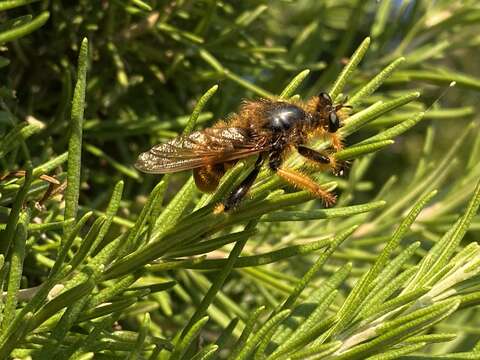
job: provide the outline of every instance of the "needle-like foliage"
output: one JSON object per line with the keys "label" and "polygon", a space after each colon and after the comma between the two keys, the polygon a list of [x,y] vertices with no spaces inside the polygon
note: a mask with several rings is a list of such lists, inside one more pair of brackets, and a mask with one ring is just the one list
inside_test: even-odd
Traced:
{"label": "needle-like foliage", "polygon": [[[480,143],[477,114],[480,79],[478,60],[480,7],[477,1],[314,1],[129,0],[64,2],[25,0],[8,0],[0,3],[1,80],[0,99],[0,359],[361,359],[480,358],[477,307],[480,302]],[[248,197],[235,212],[215,213],[214,208],[254,166],[250,158],[239,162],[225,174],[215,194],[200,194],[189,172],[162,176],[141,174],[132,166],[137,155],[152,145],[206,126],[236,110],[244,98],[306,98],[327,90],[334,99],[352,106],[340,131],[346,147],[331,155],[348,165],[341,176],[306,168],[298,155],[292,154],[285,162],[310,173],[318,183],[338,194],[337,206],[326,209],[308,193],[293,188],[263,168]],[[328,149],[328,142],[318,138],[311,145],[320,150]]]}

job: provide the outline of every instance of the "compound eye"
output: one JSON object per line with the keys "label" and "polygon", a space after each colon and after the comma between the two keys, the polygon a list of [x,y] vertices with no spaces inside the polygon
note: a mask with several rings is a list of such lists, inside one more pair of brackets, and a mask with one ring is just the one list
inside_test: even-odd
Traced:
{"label": "compound eye", "polygon": [[338,117],[334,111],[333,111],[329,113],[328,118],[328,132],[333,133],[335,133],[340,127],[340,122]]}
{"label": "compound eye", "polygon": [[332,104],[332,100],[329,94],[325,92],[321,92],[319,95],[319,97],[330,105]]}

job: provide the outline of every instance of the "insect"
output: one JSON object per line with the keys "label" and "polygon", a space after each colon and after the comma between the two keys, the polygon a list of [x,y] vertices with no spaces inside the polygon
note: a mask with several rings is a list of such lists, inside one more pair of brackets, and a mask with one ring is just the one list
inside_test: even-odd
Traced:
{"label": "insect", "polygon": [[304,173],[283,166],[283,161],[288,153],[295,150],[311,164],[320,168],[335,170],[337,166],[334,157],[325,152],[319,152],[306,146],[311,137],[316,136],[328,138],[334,151],[341,150],[342,144],[337,131],[342,126],[343,108],[351,108],[343,103],[334,104],[329,94],[323,92],[305,102],[280,100],[261,100],[244,102],[238,113],[233,114],[225,121],[219,121],[212,127],[182,135],[167,142],[156,146],[139,155],[134,167],[143,172],[157,174],[170,173],[192,169],[197,187],[204,192],[211,192],[215,191],[223,174],[239,160],[251,156],[257,156],[254,168],[236,188],[216,208],[217,212],[231,210],[238,206],[255,181],[263,164],[267,163],[270,170],[292,185],[308,191],[322,200],[326,207],[333,205],[336,199],[334,195],[324,189]]}

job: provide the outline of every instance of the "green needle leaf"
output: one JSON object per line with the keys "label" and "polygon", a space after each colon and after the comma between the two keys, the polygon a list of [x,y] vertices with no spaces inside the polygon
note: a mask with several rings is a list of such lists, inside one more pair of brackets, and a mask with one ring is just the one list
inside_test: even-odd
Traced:
{"label": "green needle leaf", "polygon": [[29,4],[35,2],[40,1],[38,0],[5,0],[0,3],[0,11],[2,11],[17,7],[18,7]]}
{"label": "green needle leaf", "polygon": [[401,57],[394,61],[390,64],[364,86],[353,95],[348,102],[349,105],[354,105],[362,101],[362,100],[370,95],[378,88],[390,77],[397,67],[398,67],[405,61],[405,57]]}
{"label": "green needle leaf", "polygon": [[[45,125],[39,121],[36,120],[29,123],[22,123],[16,126],[0,139],[0,158],[2,158],[7,154],[12,151],[19,146],[23,142],[31,136],[41,131],[45,128]],[[33,176],[36,176],[35,172]]]}
{"label": "green needle leaf", "polygon": [[[182,337],[186,336],[186,335],[190,330],[195,322],[201,317],[202,317],[207,310],[209,306],[213,301],[216,294],[222,287],[226,279],[232,270],[248,239],[248,236],[236,243],[228,258],[226,264],[218,274],[215,280],[200,304],[192,317],[185,327],[182,332]],[[256,222],[251,222],[244,228],[247,230],[254,229],[256,225]]]}
{"label": "green needle leaf", "polygon": [[25,245],[27,237],[27,225],[30,220],[30,211],[26,210],[21,212],[18,220],[12,252],[10,260],[9,276],[7,286],[7,293],[3,310],[3,317],[1,325],[2,330],[5,331],[15,317],[15,311],[18,300],[18,293],[22,276],[23,264],[25,256]]}
{"label": "green needle leaf", "polygon": [[[252,256],[245,256],[238,258],[234,265],[235,268],[257,266],[279,261],[293,256],[304,255],[313,252],[330,244],[330,240],[320,240],[305,244],[286,247],[279,250]],[[217,268],[222,269],[228,263],[228,259],[213,259],[209,260],[205,260],[198,264],[186,267],[197,269],[213,269]]]}
{"label": "green needle leaf", "polygon": [[218,89],[218,85],[215,85],[209,89],[199,100],[191,114],[186,126],[185,127],[183,131],[184,134],[188,134],[188,133],[192,132],[195,127],[196,122],[199,116],[203,110],[205,106],[211,97],[215,94]]}
{"label": "green needle leaf", "polygon": [[238,355],[231,359],[238,360],[242,360],[247,358],[253,352],[255,348],[263,338],[269,332],[276,327],[284,320],[289,316],[291,311],[287,309],[282,311],[275,315],[264,324],[253,336],[249,338],[245,345]]}
{"label": "green needle leaf", "polygon": [[371,142],[364,145],[355,145],[348,148],[335,153],[334,155],[337,160],[349,160],[371,153],[375,152],[387,146],[394,144],[394,140],[382,140],[378,141]]}
{"label": "green needle leaf", "polygon": [[[88,40],[85,38],[82,42],[80,49],[78,60],[77,80],[74,92],[71,115],[70,130],[71,131],[68,148],[68,160],[67,187],[65,191],[65,205],[64,220],[75,219],[77,215],[79,194],[80,190],[81,168],[82,135],[83,129],[83,120],[85,103],[86,80],[88,65]],[[71,229],[64,226],[64,241],[67,239]]]}
{"label": "green needle leaf", "polygon": [[0,252],[5,255],[7,254],[13,241],[15,234],[17,225],[19,221],[19,217],[27,195],[29,189],[32,183],[33,179],[31,171],[27,171],[26,174],[24,183],[21,188],[16,195],[13,206],[9,215],[7,225],[5,230],[1,232],[2,236],[0,244]]}
{"label": "green needle leaf", "polygon": [[347,325],[350,320],[358,313],[361,301],[365,298],[368,293],[370,288],[369,285],[378,275],[388,262],[393,251],[397,246],[415,220],[418,215],[427,202],[433,198],[436,194],[436,190],[419,199],[407,215],[399,225],[392,237],[378,257],[374,265],[357,283],[339,311],[337,315],[339,319],[336,325],[331,331],[335,333]]}
{"label": "green needle leaf", "polygon": [[[48,11],[44,11],[39,15],[29,22],[25,24],[15,27],[10,30],[4,31],[0,33],[0,44],[7,42],[12,41],[27,35],[41,27],[46,23],[50,16],[50,14]],[[11,3],[10,4],[3,5],[8,7]],[[2,10],[0,6],[0,11]]]}
{"label": "green needle leaf", "polygon": [[184,359],[183,358],[189,346],[192,342],[197,336],[203,327],[210,318],[206,316],[201,318],[197,321],[193,322],[191,327],[188,328],[183,337],[180,337],[178,343],[175,347],[169,359],[174,360]]}
{"label": "green needle leaf", "polygon": [[417,124],[423,119],[425,113],[421,112],[416,115],[412,118],[390,128],[384,131],[361,142],[360,144],[371,144],[375,142],[388,140],[398,136]]}
{"label": "green needle leaf", "polygon": [[370,45],[370,37],[366,37],[351,57],[349,61],[335,81],[329,93],[333,100],[337,98],[337,97],[343,90],[348,81],[351,77],[361,61],[365,55]]}
{"label": "green needle leaf", "polygon": [[280,99],[287,99],[293,95],[296,90],[301,84],[308,76],[310,72],[308,69],[301,72],[297,75],[292,80],[284,89],[280,95]]}

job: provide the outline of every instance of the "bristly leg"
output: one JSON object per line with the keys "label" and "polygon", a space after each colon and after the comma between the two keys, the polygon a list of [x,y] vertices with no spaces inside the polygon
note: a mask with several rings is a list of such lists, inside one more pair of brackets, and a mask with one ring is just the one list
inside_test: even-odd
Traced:
{"label": "bristly leg", "polygon": [[312,179],[306,175],[292,169],[282,168],[278,168],[276,174],[290,184],[294,186],[308,191],[316,197],[321,198],[326,208],[334,205],[336,201],[336,196],[324,189],[319,185]]}
{"label": "bristly leg", "polygon": [[246,195],[256,179],[260,171],[264,159],[261,154],[257,159],[253,169],[247,176],[229,195],[224,201],[215,208],[214,212],[219,213],[233,209],[238,206],[241,201]]}
{"label": "bristly leg", "polygon": [[330,141],[332,146],[335,150],[337,152],[343,149],[343,147],[342,138],[337,134],[339,133],[327,133],[327,137],[328,137]]}

